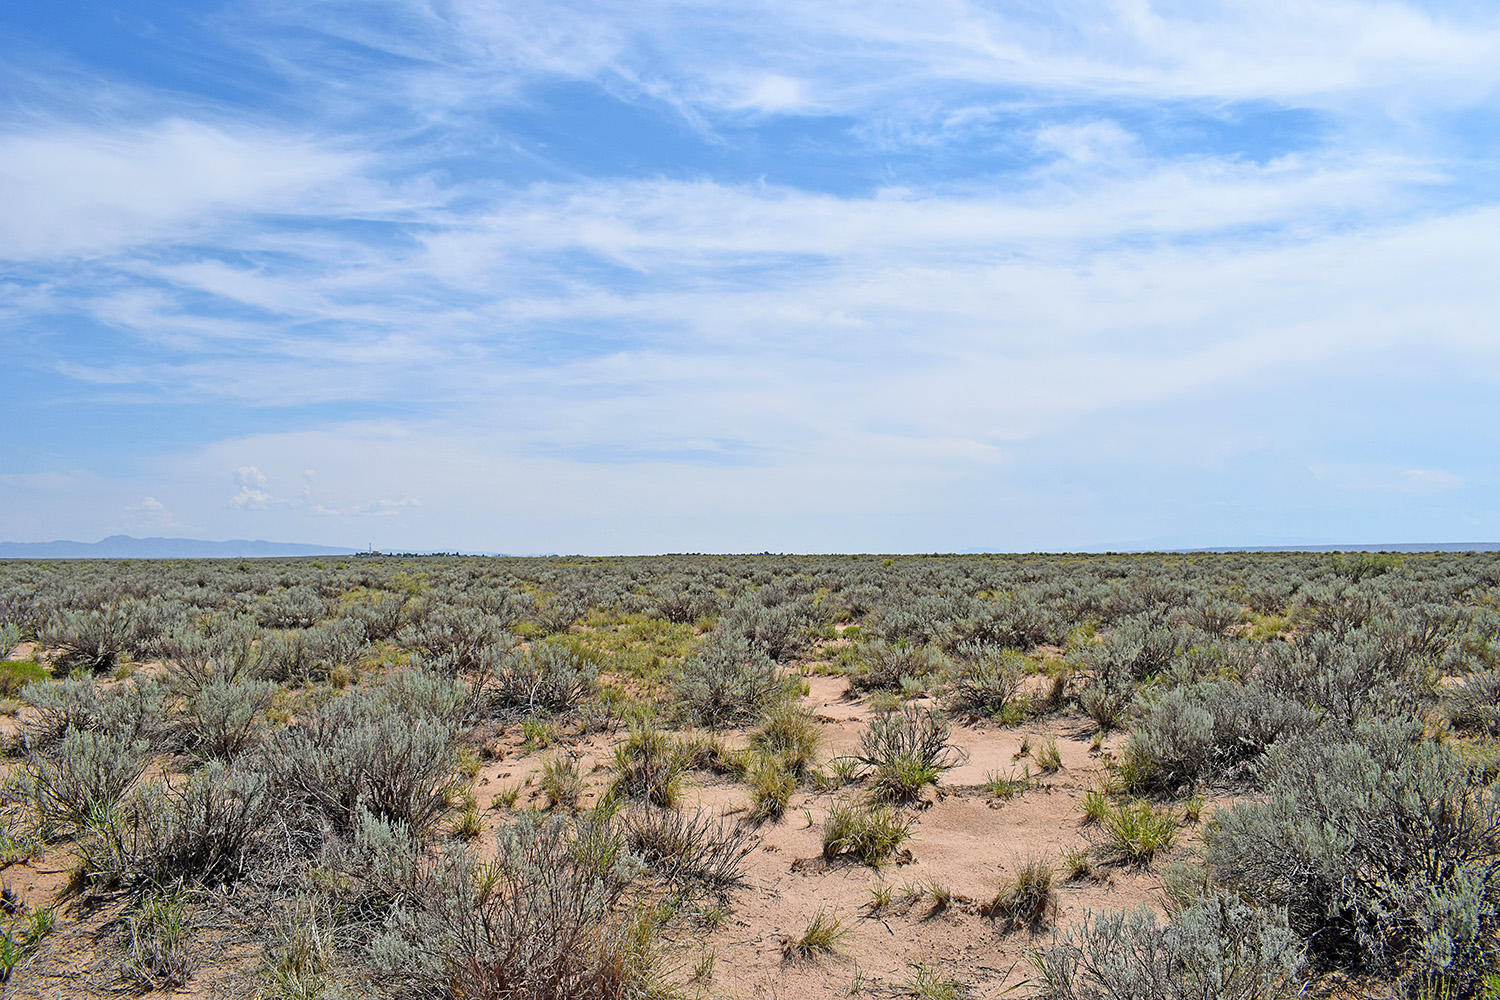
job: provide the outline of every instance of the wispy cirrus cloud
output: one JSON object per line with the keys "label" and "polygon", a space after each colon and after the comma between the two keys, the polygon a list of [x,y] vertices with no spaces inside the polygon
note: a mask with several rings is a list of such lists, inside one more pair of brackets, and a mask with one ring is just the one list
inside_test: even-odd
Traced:
{"label": "wispy cirrus cloud", "polygon": [[[723,511],[799,539],[844,508],[873,519],[838,547],[924,538],[923,530],[982,531],[992,502],[1054,533],[1017,531],[1015,545],[1083,530],[1149,538],[1157,507],[1141,498],[1116,519],[1109,502],[1163,476],[1197,504],[1198,531],[1246,531],[1213,498],[1246,488],[1226,463],[1264,463],[1266,500],[1293,481],[1327,511],[1349,503],[1351,478],[1308,470],[1383,468],[1359,493],[1368,519],[1417,516],[1380,499],[1417,493],[1459,504],[1490,477],[1433,435],[1456,417],[1445,384],[1488,385],[1496,348],[1487,323],[1499,304],[1488,273],[1500,195],[1481,162],[1494,144],[1484,111],[1500,77],[1500,18],[1482,10],[1332,0],[1289,9],[1253,1],[1185,7],[1134,0],[1027,9],[973,3],[895,4],[415,3],[257,4],[158,26],[176,45],[151,45],[146,68],[58,51],[5,69],[26,99],[0,111],[1,257],[0,323],[54,422],[4,456],[31,475],[107,464],[115,484],[217,534],[326,531],[376,516],[409,545],[506,547],[483,533],[553,531],[543,548],[569,548],[566,515],[590,524],[577,543],[632,548],[662,539],[653,512]],[[16,532],[91,509],[37,478],[17,497]],[[698,548],[750,540],[705,520]],[[188,40],[214,54],[213,72],[183,56]],[[482,507],[502,495],[511,526],[500,529]],[[1379,399],[1397,390],[1422,401],[1399,411]],[[1087,461],[1108,437],[1118,461]],[[105,463],[89,435],[116,444]]]}

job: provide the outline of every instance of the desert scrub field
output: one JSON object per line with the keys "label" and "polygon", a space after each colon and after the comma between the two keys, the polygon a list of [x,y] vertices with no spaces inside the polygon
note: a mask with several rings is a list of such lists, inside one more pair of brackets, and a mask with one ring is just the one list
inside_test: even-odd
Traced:
{"label": "desert scrub field", "polygon": [[1500,996],[1500,558],[1487,555],[1265,555],[871,557],[377,558],[329,560],[0,563],[0,734],[4,741],[0,970],[6,996],[168,995],[315,998],[983,997],[1034,996],[1071,1000],[1325,996],[1456,999]]}

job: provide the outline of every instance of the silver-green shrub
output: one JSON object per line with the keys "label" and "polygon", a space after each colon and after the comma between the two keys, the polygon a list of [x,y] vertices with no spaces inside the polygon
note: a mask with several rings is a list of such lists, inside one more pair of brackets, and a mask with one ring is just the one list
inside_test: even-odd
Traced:
{"label": "silver-green shrub", "polygon": [[42,823],[52,827],[78,828],[87,824],[91,815],[100,810],[111,808],[140,777],[147,763],[150,747],[144,742],[110,732],[69,728],[61,739],[43,749],[34,749],[28,754],[15,791],[30,801]]}
{"label": "silver-green shrub", "polygon": [[1049,1000],[1279,1000],[1297,995],[1303,961],[1302,944],[1288,926],[1284,912],[1254,908],[1226,895],[1211,895],[1181,910],[1171,922],[1163,925],[1149,908],[1087,916],[1064,937],[1038,952],[1034,960],[1042,981],[1041,995]]}
{"label": "silver-green shrub", "polygon": [[556,819],[520,818],[499,832],[496,861],[482,867],[463,854],[450,855],[433,873],[422,899],[414,905],[397,907],[369,948],[369,962],[380,986],[388,996],[480,1000],[613,1000],[669,995],[661,977],[656,935],[659,918],[654,911],[623,905],[622,899],[636,869],[616,836],[606,846],[590,842],[581,829]]}
{"label": "silver-green shrub", "polygon": [[499,658],[490,671],[489,701],[492,707],[503,711],[542,712],[566,712],[577,706],[593,689],[598,673],[597,666],[579,657],[576,652],[561,646],[545,643],[533,643],[529,647],[509,652]]}
{"label": "silver-green shrub", "polygon": [[260,739],[260,723],[279,689],[275,682],[245,678],[230,680],[224,677],[211,676],[187,697],[181,724],[181,743],[188,751],[201,756],[229,760],[254,747]]}
{"label": "silver-green shrub", "polygon": [[383,692],[355,689],[320,707],[303,723],[276,734],[259,755],[275,789],[286,798],[290,822],[314,837],[351,836],[363,812],[406,825],[411,831],[423,832],[445,807],[452,782],[460,728],[453,720],[422,712],[400,712]]}
{"label": "silver-green shrub", "polygon": [[0,623],[0,661],[8,659],[21,641],[22,631],[19,625],[9,622]]}
{"label": "silver-green shrub", "polygon": [[46,644],[63,650],[57,664],[69,670],[78,669],[94,673],[107,672],[113,668],[132,637],[133,607],[129,601],[119,601],[91,610],[62,610],[49,621],[45,636]]}
{"label": "silver-green shrub", "polygon": [[1421,723],[1375,720],[1346,731],[1330,725],[1283,740],[1268,752],[1262,771],[1268,784],[1268,800],[1241,803],[1216,815],[1208,835],[1208,859],[1213,879],[1250,899],[1288,908],[1292,925],[1326,962],[1414,982],[1436,983],[1451,997],[1477,997],[1484,976],[1500,969],[1500,794],[1470,765],[1446,747],[1423,738]]}
{"label": "silver-green shrub", "polygon": [[992,646],[970,646],[959,648],[963,662],[948,685],[948,707],[950,711],[972,717],[997,716],[1015,699],[1020,690],[1025,662],[1024,656],[1015,650]]}
{"label": "silver-green shrub", "polygon": [[212,760],[183,781],[151,785],[111,810],[95,812],[87,836],[79,842],[85,873],[91,881],[141,890],[186,885],[213,885],[236,881],[252,870],[268,853],[277,815],[265,774]]}
{"label": "silver-green shrub", "polygon": [[791,681],[781,673],[774,660],[739,631],[714,629],[695,655],[686,660],[677,682],[676,691],[685,714],[694,721],[711,727],[752,721],[789,697]]}

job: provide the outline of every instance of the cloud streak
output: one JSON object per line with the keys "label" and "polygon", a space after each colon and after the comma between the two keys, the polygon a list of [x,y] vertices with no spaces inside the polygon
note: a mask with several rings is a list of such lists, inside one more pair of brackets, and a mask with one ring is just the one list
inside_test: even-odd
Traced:
{"label": "cloud streak", "polygon": [[[25,477],[4,534],[56,534],[121,517],[178,516],[212,534],[333,532],[326,541],[365,544],[357,525],[378,518],[406,547],[678,548],[661,516],[692,523],[696,547],[768,546],[765,533],[810,544],[843,512],[860,521],[833,548],[991,544],[999,513],[1014,544],[1156,537],[1153,484],[1174,485],[1196,513],[1171,521],[1220,544],[1261,542],[1221,504],[1246,488],[1232,462],[1262,468],[1264,510],[1289,482],[1309,492],[1308,529],[1354,495],[1373,537],[1435,530],[1491,478],[1437,431],[1461,418],[1441,386],[1492,387],[1496,345],[1487,328],[1500,302],[1489,273],[1500,195],[1481,163],[1491,143],[1473,122],[1500,82],[1500,20],[1482,11],[1363,3],[1167,5],[1134,0],[1026,9],[950,1],[913,13],[895,4],[495,4],[255,4],[222,11],[194,26],[244,85],[188,92],[118,66],[79,64],[0,118],[0,284],[0,327],[48,411],[66,415],[0,454]],[[57,477],[83,469],[160,507],[92,508]],[[1416,403],[1406,421],[1360,382],[1389,394],[1409,380]],[[130,431],[156,422],[180,427],[161,445]],[[86,80],[117,98],[83,114]],[[1453,505],[1427,517],[1404,500]],[[92,433],[121,456],[104,463]]]}

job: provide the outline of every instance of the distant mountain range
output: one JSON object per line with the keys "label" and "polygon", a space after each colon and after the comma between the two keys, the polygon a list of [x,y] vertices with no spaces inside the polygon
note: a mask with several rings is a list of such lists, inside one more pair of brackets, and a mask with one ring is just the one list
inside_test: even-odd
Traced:
{"label": "distant mountain range", "polygon": [[139,538],[123,535],[114,535],[92,543],[62,540],[43,542],[0,542],[0,559],[117,558],[238,558],[337,555],[353,554],[360,550],[320,545],[249,540],[212,541],[181,538]]}

